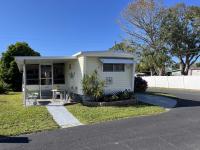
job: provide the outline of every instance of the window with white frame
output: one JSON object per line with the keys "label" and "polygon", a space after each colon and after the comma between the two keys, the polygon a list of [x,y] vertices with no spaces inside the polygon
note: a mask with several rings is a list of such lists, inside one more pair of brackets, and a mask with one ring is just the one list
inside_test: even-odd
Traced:
{"label": "window with white frame", "polygon": [[125,70],[125,65],[123,64],[105,64],[107,63],[103,64],[103,72],[124,72]]}

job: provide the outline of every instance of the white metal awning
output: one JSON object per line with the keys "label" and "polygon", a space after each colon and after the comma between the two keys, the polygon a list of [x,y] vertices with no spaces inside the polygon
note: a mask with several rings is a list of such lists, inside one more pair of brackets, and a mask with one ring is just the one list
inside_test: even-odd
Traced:
{"label": "white metal awning", "polygon": [[109,58],[102,58],[99,60],[103,63],[112,64],[131,64],[135,63],[133,60],[129,59],[117,59],[111,58],[113,59]]}

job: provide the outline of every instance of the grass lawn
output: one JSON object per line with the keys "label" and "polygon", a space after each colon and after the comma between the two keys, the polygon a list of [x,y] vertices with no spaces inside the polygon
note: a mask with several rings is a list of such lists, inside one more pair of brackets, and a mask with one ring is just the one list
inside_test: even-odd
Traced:
{"label": "grass lawn", "polygon": [[132,106],[122,107],[90,107],[84,106],[80,104],[76,104],[74,105],[70,105],[66,106],[69,111],[80,120],[80,122],[84,123],[85,124],[96,123],[105,121],[118,119],[123,118],[133,117],[135,116],[150,115],[157,114],[165,111],[165,109],[157,106],[141,105]]}
{"label": "grass lawn", "polygon": [[22,94],[20,93],[15,93],[14,92],[4,95],[0,95],[0,135],[17,135],[21,134],[28,133],[45,130],[56,128],[58,128],[57,124],[55,123],[45,107],[40,106],[34,107],[24,107],[22,104]]}

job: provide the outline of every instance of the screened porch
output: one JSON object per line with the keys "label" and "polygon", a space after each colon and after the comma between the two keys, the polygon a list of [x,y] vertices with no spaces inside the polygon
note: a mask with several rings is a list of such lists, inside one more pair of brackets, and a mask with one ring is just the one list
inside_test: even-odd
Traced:
{"label": "screened porch", "polygon": [[[23,79],[22,88],[24,96],[24,103],[26,106],[33,105],[47,104],[58,105],[62,105],[66,103],[68,99],[67,94],[67,66],[71,60],[72,62],[74,58],[67,58],[69,59],[61,58],[52,58],[32,57],[28,58],[24,58],[24,60],[21,60],[22,65],[18,66],[23,72]],[[18,64],[20,64],[19,61],[20,60],[18,57]]]}

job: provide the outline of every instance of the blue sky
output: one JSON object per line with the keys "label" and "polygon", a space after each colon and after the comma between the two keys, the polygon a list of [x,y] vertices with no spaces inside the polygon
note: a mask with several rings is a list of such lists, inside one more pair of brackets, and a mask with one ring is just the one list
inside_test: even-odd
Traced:
{"label": "blue sky", "polygon": [[[111,47],[115,41],[119,42],[125,37],[117,22],[118,19],[122,10],[131,0],[0,0],[0,49],[0,53],[6,50],[7,46],[18,41],[25,41],[29,43],[32,48],[38,51],[45,56],[55,55],[57,56],[70,55],[81,50],[105,50]],[[184,2],[190,5],[200,5],[200,0],[164,0],[165,5],[171,6],[178,2]]]}

